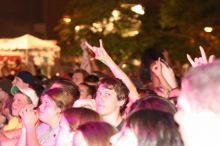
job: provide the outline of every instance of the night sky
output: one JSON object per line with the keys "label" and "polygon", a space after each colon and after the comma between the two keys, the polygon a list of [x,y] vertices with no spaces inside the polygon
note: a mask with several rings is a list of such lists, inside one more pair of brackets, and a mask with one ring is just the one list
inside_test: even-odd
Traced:
{"label": "night sky", "polygon": [[[0,38],[15,37],[17,37],[23,35],[27,33],[46,39],[58,39],[58,36],[56,32],[54,32],[54,27],[58,24],[59,20],[62,16],[64,14],[66,5],[67,5],[70,0],[8,0],[6,1],[1,1],[0,18]],[[157,4],[159,0],[145,0],[141,2],[147,7],[149,7],[152,9],[157,9]]]}
{"label": "night sky", "polygon": [[43,38],[52,39],[57,38],[57,34],[53,31],[54,26],[58,23],[59,19],[63,14],[68,0],[13,0],[8,0],[6,1],[1,1],[0,18],[0,37],[15,37],[28,33],[39,36],[39,37]]}

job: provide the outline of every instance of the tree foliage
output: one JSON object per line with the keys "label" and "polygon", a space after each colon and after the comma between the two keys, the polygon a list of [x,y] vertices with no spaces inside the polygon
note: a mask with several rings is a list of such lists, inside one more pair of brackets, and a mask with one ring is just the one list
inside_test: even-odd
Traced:
{"label": "tree foliage", "polygon": [[[220,33],[220,18],[219,20],[220,12],[217,7],[220,6],[220,0],[211,0],[207,1],[203,0],[165,0],[161,1],[160,6],[156,11],[145,9],[146,13],[143,15],[138,15],[130,10],[130,6],[136,3],[128,3],[128,1],[120,0],[117,1],[113,0],[106,1],[100,0],[93,1],[89,0],[82,0],[78,1],[72,0],[67,8],[66,14],[73,20],[67,24],[62,21],[60,23],[56,28],[60,36],[60,43],[63,49],[62,50],[64,55],[79,54],[81,50],[79,47],[79,41],[81,38],[85,38],[94,45],[98,45],[98,39],[102,37],[105,47],[110,54],[116,60],[124,62],[136,58],[140,58],[145,49],[156,45],[158,49],[166,49],[170,52],[172,59],[177,59],[181,61],[186,61],[185,53],[197,54],[193,52],[198,52],[198,46],[201,45],[207,48],[208,52],[217,54],[219,52],[218,48],[220,47],[219,41]],[[112,21],[113,10],[116,10],[120,12],[120,19]],[[214,30],[210,33],[204,32],[203,28],[210,25]],[[148,3],[143,2],[141,0],[135,1],[146,7]],[[129,37],[130,32],[134,33],[138,30],[138,34]]]}
{"label": "tree foliage", "polygon": [[[218,54],[219,50],[217,49],[220,47],[219,40],[219,32],[220,20],[218,17],[220,14],[218,7],[220,4],[220,0],[211,0],[207,1],[203,0],[171,0],[167,1],[164,1],[161,6],[160,15],[161,19],[160,20],[161,28],[170,30],[169,33],[180,38],[184,38],[185,42],[183,43],[185,47],[192,48],[191,53],[195,52],[194,50],[200,45],[205,47],[209,53],[213,53]],[[204,31],[204,27],[208,26],[213,28],[213,32],[209,33]]]}

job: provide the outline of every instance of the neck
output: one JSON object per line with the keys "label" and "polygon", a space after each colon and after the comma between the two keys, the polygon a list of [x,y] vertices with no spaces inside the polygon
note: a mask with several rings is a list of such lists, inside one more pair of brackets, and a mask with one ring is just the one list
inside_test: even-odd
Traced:
{"label": "neck", "polygon": [[47,124],[53,129],[57,128],[58,124],[59,125],[61,118],[61,116],[57,116],[52,119],[54,120],[52,120]]}
{"label": "neck", "polygon": [[122,117],[119,112],[113,112],[113,113],[106,115],[102,116],[102,118],[104,121],[109,123],[115,127],[116,127],[121,123],[122,119]]}

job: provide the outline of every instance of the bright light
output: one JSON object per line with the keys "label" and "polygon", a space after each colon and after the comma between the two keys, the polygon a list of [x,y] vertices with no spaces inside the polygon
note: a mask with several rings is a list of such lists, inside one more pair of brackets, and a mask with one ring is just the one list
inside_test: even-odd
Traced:
{"label": "bright light", "polygon": [[60,76],[60,73],[56,73],[56,76]]}
{"label": "bright light", "polygon": [[102,26],[102,24],[101,23],[97,23],[95,22],[91,25],[93,25],[93,27],[97,28],[101,28]]}
{"label": "bright light", "polygon": [[122,37],[133,37],[139,34],[139,31],[137,30],[133,30],[135,31],[127,31],[122,34]]}
{"label": "bright light", "polygon": [[211,27],[204,27],[204,31],[209,33],[213,31],[213,28]]}
{"label": "bright light", "polygon": [[140,66],[141,62],[140,60],[136,59],[135,58],[132,62],[132,64],[136,66]]}
{"label": "bright light", "polygon": [[77,33],[80,29],[80,26],[76,25],[78,26],[75,26],[75,30]]}
{"label": "bright light", "polygon": [[127,64],[123,64],[122,67],[122,68],[126,68],[127,66]]}
{"label": "bright light", "polygon": [[119,20],[120,18],[120,11],[116,10],[114,10],[112,11],[112,15],[114,19],[115,20]]}
{"label": "bright light", "polygon": [[71,18],[68,16],[64,16],[63,19],[64,22],[68,24],[71,22]]}
{"label": "bright light", "polygon": [[131,6],[131,11],[132,11],[138,14],[143,15],[145,14],[144,7],[142,5],[138,4],[139,5],[136,5],[132,7]]}

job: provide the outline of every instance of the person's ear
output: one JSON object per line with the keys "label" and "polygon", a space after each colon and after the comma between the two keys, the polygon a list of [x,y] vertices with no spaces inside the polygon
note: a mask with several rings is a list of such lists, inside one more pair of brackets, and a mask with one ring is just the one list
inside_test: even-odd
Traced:
{"label": "person's ear", "polygon": [[59,107],[57,107],[57,111],[56,109],[57,113],[61,113],[62,111],[63,110]]}
{"label": "person's ear", "polygon": [[123,100],[119,100],[118,104],[120,107],[124,105],[126,101],[125,99],[121,99]]}

